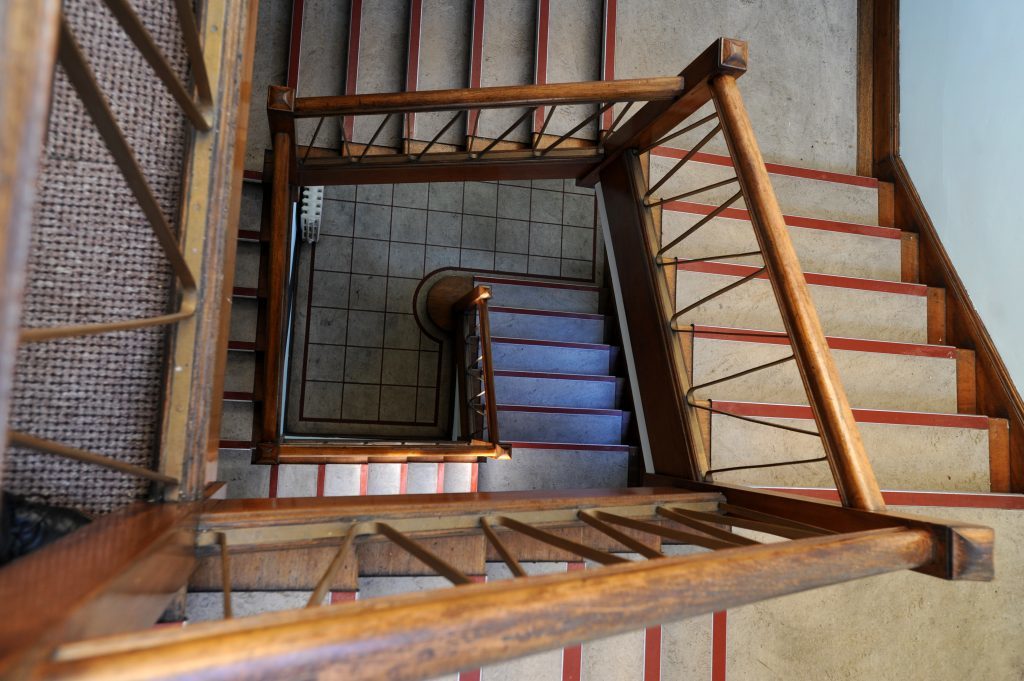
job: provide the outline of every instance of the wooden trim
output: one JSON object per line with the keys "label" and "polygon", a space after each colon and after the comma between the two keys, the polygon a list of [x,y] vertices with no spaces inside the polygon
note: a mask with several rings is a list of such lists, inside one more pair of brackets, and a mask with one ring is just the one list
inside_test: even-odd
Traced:
{"label": "wooden trim", "polygon": [[1005,493],[1012,492],[1010,449],[1010,441],[1009,422],[1005,419],[992,418],[990,422],[989,433],[989,462],[990,488],[992,493]]}
{"label": "wooden trim", "polygon": [[898,155],[899,149],[899,0],[861,0],[872,4],[873,30],[871,57],[872,67],[872,110],[871,129],[872,151],[872,175],[880,179],[889,181],[893,180],[892,171],[885,160]]}
{"label": "wooden trim", "polygon": [[[852,409],[854,417],[858,423],[868,423],[976,429],[985,429],[989,427],[989,417],[969,414],[950,414],[871,409]],[[712,403],[716,411],[745,416],[792,419],[812,419],[813,415],[810,406],[716,400]]]}
{"label": "wooden trim", "polygon": [[946,337],[946,301],[945,290],[941,288],[929,287],[927,291],[927,343],[932,344],[943,345],[947,344]]}
{"label": "wooden trim", "polygon": [[875,0],[857,0],[857,70],[856,93],[857,143],[856,171],[859,175],[872,176],[874,170],[872,162],[873,126],[874,119],[873,98],[874,83],[873,78],[874,56],[874,12]]}
{"label": "wooden trim", "polygon": [[[304,12],[304,0],[291,0],[291,13],[290,36],[287,65],[287,85],[292,88],[297,89],[298,85]],[[249,100],[239,100],[244,102]]]}
{"label": "wooden trim", "polygon": [[104,517],[47,546],[6,566],[0,573],[0,600],[9,616],[0,620],[0,676],[7,678],[16,666],[48,655],[53,648],[63,642],[142,629],[152,625],[181,586],[185,585],[194,562],[193,533],[197,508],[190,504],[169,504],[149,505],[141,503]]}
{"label": "wooden trim", "polygon": [[[18,351],[22,300],[31,235],[32,217],[40,160],[44,152],[61,13],[61,3],[57,0],[42,0],[28,3],[4,3],[0,8],[0,71],[3,75],[3,93],[0,97],[0,174],[4,179],[0,184],[0,433],[6,433],[12,388]],[[4,436],[0,441],[0,481],[3,476],[4,453],[7,443]]]}
{"label": "wooden trim", "polygon": [[976,383],[976,359],[974,351],[963,349],[956,349],[957,408],[958,413],[967,414],[977,414]]}
{"label": "wooden trim", "polygon": [[878,182],[878,225],[889,228],[893,228],[895,221],[894,188],[893,184],[889,182]]}
{"label": "wooden trim", "polygon": [[[922,285],[838,275],[803,272],[807,285],[825,286],[921,297],[929,296],[941,299],[941,293],[933,293],[932,289]],[[758,271],[759,267],[735,263],[715,261],[702,261],[698,262],[679,262],[676,268],[681,271],[689,271],[736,277],[744,277]],[[767,272],[755,275],[755,279],[765,280],[770,278]],[[936,345],[942,341],[934,341]]]}
{"label": "wooden trim", "polygon": [[[959,351],[954,347],[900,342],[826,336],[826,341],[831,349],[875,353],[950,359],[956,358]],[[783,332],[768,331],[696,325],[692,336],[703,339],[784,345],[790,345],[789,337]]]}
{"label": "wooden trim", "polygon": [[901,281],[909,283],[920,283],[919,262],[919,244],[917,235],[911,232],[900,232],[901,236]]}
{"label": "wooden trim", "polygon": [[[994,509],[1005,510],[1024,510],[1024,496],[1016,494],[993,493],[956,492],[901,491],[883,491],[888,504],[895,506],[911,506]],[[771,488],[769,491],[824,500],[834,501],[838,498],[834,489],[817,488]]]}

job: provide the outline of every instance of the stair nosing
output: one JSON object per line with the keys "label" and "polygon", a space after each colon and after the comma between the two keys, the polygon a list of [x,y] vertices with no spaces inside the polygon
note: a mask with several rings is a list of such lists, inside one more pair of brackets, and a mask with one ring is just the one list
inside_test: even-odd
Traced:
{"label": "stair nosing", "polygon": [[[839,336],[826,336],[826,340],[831,350],[855,351],[907,356],[915,356],[940,359],[956,359],[958,350],[955,346],[921,343],[867,339]],[[785,332],[769,331],[754,329],[708,325],[694,325],[694,337],[710,340],[717,340],[763,344],[790,345],[791,343]]]}
{"label": "stair nosing", "polygon": [[[895,425],[911,425],[985,430],[989,428],[990,417],[983,415],[942,413],[901,410],[852,408],[856,423],[869,423]],[[810,406],[778,403],[754,402],[747,402],[736,400],[710,400],[712,408],[717,412],[731,413],[740,416],[757,416],[765,418],[781,418],[801,420],[814,420]],[[774,414],[764,412],[779,412]]]}
{"label": "stair nosing", "polygon": [[561,450],[584,450],[607,451],[619,451],[628,452],[633,446],[625,444],[569,443],[564,443],[545,441],[504,441],[501,443],[513,449],[538,449]]}
{"label": "stair nosing", "polygon": [[544,339],[535,339],[508,337],[491,337],[492,346],[494,343],[505,344],[540,345],[544,346],[591,350],[610,351],[613,346],[605,344],[550,340]]}
{"label": "stair nosing", "polygon": [[596,293],[600,293],[600,287],[592,285],[563,283],[556,281],[549,282],[536,280],[528,280],[510,279],[486,275],[479,275],[474,277],[474,281],[504,285],[527,286],[549,288],[584,291]]}
{"label": "stair nosing", "polygon": [[541,309],[542,308],[523,308],[506,306],[490,305],[488,307],[489,312],[500,314],[512,314],[568,318],[572,318],[596,321],[604,321],[606,317],[602,314]]}
{"label": "stair nosing", "polygon": [[612,375],[588,374],[578,374],[534,371],[524,370],[515,370],[495,369],[493,373],[495,377],[532,378],[551,380],[565,380],[584,381],[605,382],[614,383],[620,378]]}
{"label": "stair nosing", "polygon": [[527,413],[537,413],[571,415],[619,416],[625,414],[624,410],[615,409],[553,406],[506,404],[500,403],[496,405],[497,411],[509,411]]}
{"label": "stair nosing", "polygon": [[[917,297],[926,297],[929,286],[922,284],[908,283],[821,273],[805,272],[804,276],[808,285],[878,292]],[[725,276],[741,277],[749,275],[757,271],[760,267],[717,261],[677,262],[677,270]],[[763,272],[753,278],[760,279],[768,279],[767,273]]]}

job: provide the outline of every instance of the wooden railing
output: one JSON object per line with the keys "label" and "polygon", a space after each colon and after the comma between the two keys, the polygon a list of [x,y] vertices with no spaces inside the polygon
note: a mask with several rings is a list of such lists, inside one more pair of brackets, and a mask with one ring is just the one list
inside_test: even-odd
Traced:
{"label": "wooden railing", "polygon": [[[577,177],[581,184],[599,184],[599,197],[635,378],[634,392],[645,415],[653,459],[652,487],[615,490],[308,499],[262,499],[154,505],[109,517],[0,572],[0,601],[23,619],[7,617],[0,627],[0,671],[13,669],[30,678],[273,678],[330,675],[354,679],[426,678],[843,581],[905,569],[949,579],[987,580],[992,578],[992,532],[989,528],[885,512],[785,228],[734,80],[746,69],[746,44],[721,38],[639,110],[606,135],[574,149],[499,149],[473,135],[463,151],[377,152],[368,141],[358,154],[325,160],[294,150],[294,104],[271,93],[275,150],[272,211],[287,231],[293,185],[317,178],[361,182],[502,177]],[[645,175],[641,155],[679,129],[697,129],[688,119],[709,101],[728,144],[738,185],[745,199],[765,262],[844,504],[840,505],[706,481],[714,474],[704,458],[663,265],[655,213],[659,199]],[[233,588],[266,589],[267,579],[286,573],[291,587],[313,591],[308,608],[173,629],[144,629],[189,579],[223,590],[227,618]],[[410,557],[457,587],[322,608],[323,593],[334,584],[351,584],[363,570],[391,572]],[[509,92],[451,96],[458,107],[554,105],[553,90],[510,96]],[[523,562],[554,557],[600,563],[584,572],[530,577]],[[488,560],[503,560],[516,579],[469,585]],[[424,94],[376,101],[378,114],[422,110]],[[661,547],[671,543],[691,543],[711,552],[667,557]],[[475,291],[460,307],[485,311],[483,292]],[[593,95],[600,101],[617,101],[615,82]],[[784,540],[767,541],[731,530],[739,527]],[[77,579],[57,580],[70,565],[80,565]],[[329,110],[357,116],[358,101]],[[297,110],[319,116],[325,109],[305,104]],[[483,404],[494,404],[491,380]],[[636,552],[643,560],[626,560],[624,552]],[[497,441],[497,423],[486,426]]]}
{"label": "wooden railing", "polygon": [[500,447],[500,435],[498,421],[488,304],[491,294],[489,287],[477,286],[452,306],[454,326],[456,377],[458,383],[461,436],[463,440],[485,440],[496,447]]}

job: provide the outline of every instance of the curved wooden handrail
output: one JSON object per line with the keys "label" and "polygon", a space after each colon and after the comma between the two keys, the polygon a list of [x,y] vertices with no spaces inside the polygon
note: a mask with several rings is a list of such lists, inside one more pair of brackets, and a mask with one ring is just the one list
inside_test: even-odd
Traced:
{"label": "curved wooden handrail", "polygon": [[[484,403],[489,442],[496,446],[500,444],[500,438],[495,394],[494,375],[488,307],[488,301],[491,297],[490,286],[477,286],[452,305],[453,318],[461,316],[475,308],[478,314],[479,336],[481,359],[481,375],[486,399]],[[468,395],[465,389],[465,382],[460,374],[460,388],[463,388],[461,396],[464,404],[468,402]],[[464,343],[457,344],[457,352],[461,352],[460,357],[464,355]],[[462,329],[461,325],[456,325],[456,337],[461,339]],[[468,423],[464,421],[462,425],[464,436]],[[462,413],[468,417],[468,412],[464,409]]]}

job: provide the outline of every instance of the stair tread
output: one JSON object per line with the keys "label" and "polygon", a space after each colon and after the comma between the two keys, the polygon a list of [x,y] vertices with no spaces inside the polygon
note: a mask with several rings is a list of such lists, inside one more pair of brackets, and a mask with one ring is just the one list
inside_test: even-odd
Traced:
{"label": "stair tread", "polygon": [[603,320],[607,317],[604,314],[580,312],[551,310],[542,308],[532,308],[512,307],[497,305],[490,305],[488,308],[490,313],[505,314],[511,314],[544,316],[568,318],[596,320]]}
{"label": "stair tread", "polygon": [[[926,296],[929,287],[923,284],[910,283],[813,272],[803,272],[809,285],[856,289],[890,293],[899,295]],[[718,261],[687,262],[677,263],[677,269],[681,270],[726,276],[742,277],[753,273],[761,268],[757,266]],[[754,278],[767,280],[767,274],[763,273]]]}
{"label": "stair tread", "polygon": [[[904,231],[897,228],[881,226],[873,223],[862,223],[790,214],[783,214],[784,220],[787,226],[858,235],[885,239],[900,240]],[[663,210],[670,211],[706,215],[717,209],[716,205],[684,201],[673,201],[662,205]],[[717,215],[722,218],[750,221],[749,211],[741,208],[726,208]]]}
{"label": "stair tread", "polygon": [[555,347],[600,350],[608,350],[617,346],[612,346],[607,344],[593,343],[587,343],[564,341],[558,341],[542,339],[519,338],[507,337],[492,337],[492,343],[535,345],[541,345]]}
{"label": "stair tread", "polygon": [[[845,350],[955,359],[958,347],[938,344],[878,340],[843,336],[827,335],[826,339],[831,350]],[[782,344],[786,345],[790,344],[788,336],[783,332],[737,327],[718,326],[695,324],[694,328],[696,336],[704,339],[754,343]]]}
{"label": "stair tread", "polygon": [[[928,412],[905,410],[852,408],[856,422],[902,425],[920,425],[977,429],[987,429],[992,417],[983,415]],[[767,418],[813,419],[813,415],[809,406],[780,403],[762,402],[747,402],[735,400],[712,400],[711,404],[716,411]]]}

